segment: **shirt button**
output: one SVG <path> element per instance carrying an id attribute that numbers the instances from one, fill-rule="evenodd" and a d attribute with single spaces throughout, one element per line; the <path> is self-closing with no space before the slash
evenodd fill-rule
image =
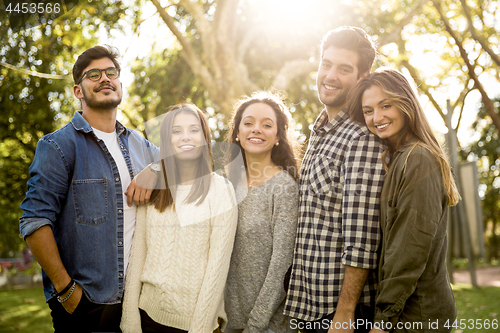
<path id="1" fill-rule="evenodd" d="M 123 213 L 122 212 L 121 208 L 120 210 L 118 210 L 119 213 Z"/>
<path id="2" fill-rule="evenodd" d="M 122 241 L 118 241 L 120 242 L 117 244 L 122 245 Z"/>
<path id="3" fill-rule="evenodd" d="M 120 179 L 119 178 L 115 178 L 116 181 L 118 182 Z"/>

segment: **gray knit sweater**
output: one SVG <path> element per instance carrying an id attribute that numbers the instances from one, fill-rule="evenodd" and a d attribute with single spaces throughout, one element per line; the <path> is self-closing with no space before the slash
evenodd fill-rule
<path id="1" fill-rule="evenodd" d="M 266 182 L 254 188 L 237 187 L 236 194 L 240 203 L 238 209 L 238 223 L 235 240 L 226 287 L 225 306 L 228 318 L 228 328 L 237 329 L 246 329 L 246 332 L 262 332 L 269 329 L 277 333 L 285 333 L 287 326 L 287 318 L 282 314 L 286 295 L 283 286 L 284 275 L 292 262 L 294 245 L 297 227 L 298 207 L 298 185 L 287 172 L 282 171 Z"/>

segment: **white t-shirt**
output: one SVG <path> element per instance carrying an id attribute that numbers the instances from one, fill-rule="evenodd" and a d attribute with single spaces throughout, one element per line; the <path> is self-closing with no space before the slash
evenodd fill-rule
<path id="1" fill-rule="evenodd" d="M 137 207 L 134 203 L 131 208 L 127 204 L 127 196 L 124 194 L 131 182 L 131 178 L 123 155 L 120 148 L 116 131 L 109 133 L 103 132 L 93 128 L 94 133 L 99 139 L 103 140 L 108 150 L 111 154 L 117 166 L 121 180 L 123 201 L 123 209 L 124 223 L 123 228 L 124 240 L 124 276 L 126 276 L 127 268 L 131 251 L 132 241 L 135 227 L 136 211 Z"/>

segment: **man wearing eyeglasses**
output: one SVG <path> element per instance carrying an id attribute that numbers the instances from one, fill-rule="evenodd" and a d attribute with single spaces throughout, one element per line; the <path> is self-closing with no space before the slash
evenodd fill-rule
<path id="1" fill-rule="evenodd" d="M 117 50 L 108 46 L 97 46 L 87 50 L 79 56 L 73 68 L 74 94 L 81 102 L 82 111 L 76 112 L 71 122 L 54 132 L 43 137 L 38 143 L 34 160 L 30 168 L 30 177 L 26 198 L 22 203 L 23 215 L 20 219 L 20 230 L 32 252 L 42 268 L 45 295 L 50 308 L 55 332 L 120 332 L 121 304 L 135 223 L 135 204 L 145 203 L 150 192 L 135 185 L 134 176 L 151 162 L 160 158 L 158 149 L 138 134 L 126 128 L 116 120 L 118 106 L 122 99 L 122 85 L 119 79 L 120 73 Z"/>

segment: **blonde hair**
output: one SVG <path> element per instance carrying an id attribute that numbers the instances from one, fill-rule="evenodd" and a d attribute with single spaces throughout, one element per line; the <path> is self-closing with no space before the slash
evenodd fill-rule
<path id="1" fill-rule="evenodd" d="M 418 139 L 413 145 L 412 149 L 417 145 L 424 147 L 435 157 L 440 166 L 443 181 L 448 199 L 448 206 L 455 206 L 461 198 L 454 179 L 448 158 L 433 133 L 417 97 L 406 78 L 398 71 L 391 69 L 383 69 L 372 73 L 359 82 L 351 92 L 348 98 L 348 111 L 353 120 L 366 124 L 361 105 L 363 93 L 369 88 L 373 86 L 377 86 L 381 88 L 386 95 L 404 115 L 405 125 L 398 134 L 398 138 L 396 144 L 385 142 L 389 148 L 383 153 L 382 157 L 385 169 L 389 169 L 385 161 L 386 152 L 393 152 L 404 146 L 407 141 L 410 137 L 414 137 Z"/>

